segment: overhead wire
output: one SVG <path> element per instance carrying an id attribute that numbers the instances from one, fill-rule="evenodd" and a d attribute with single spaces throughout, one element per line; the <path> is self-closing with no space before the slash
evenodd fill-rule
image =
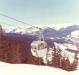
<path id="1" fill-rule="evenodd" d="M 30 24 L 20 20 L 14 18 L 6 15 L 2 13 L 0 13 L 0 15 L 8 18 L 12 20 L 16 21 L 25 25 L 29 25 L 30 26 L 41 30 L 42 29 L 36 26 L 34 26 Z"/>
<path id="2" fill-rule="evenodd" d="M 8 18 L 17 22 L 24 24 L 24 25 L 28 25 L 32 27 L 36 28 L 40 30 L 40 36 L 42 36 L 38 39 L 43 38 L 44 41 L 44 37 L 42 33 L 42 28 L 35 26 L 32 25 L 23 21 L 19 20 L 9 16 L 2 13 L 0 13 L 0 15 Z M 9 24 L 8 23 L 8 25 L 9 25 Z"/>

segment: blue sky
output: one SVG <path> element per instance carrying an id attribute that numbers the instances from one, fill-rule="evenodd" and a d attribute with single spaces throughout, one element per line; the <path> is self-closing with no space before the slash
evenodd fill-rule
<path id="1" fill-rule="evenodd" d="M 28 23 L 33 24 L 53 24 L 57 23 L 55 24 L 64 23 L 79 23 L 79 0 L 0 0 L 0 13 L 2 13 L 17 19 L 20 20 L 21 20 Z M 17 23 L 0 15 L 0 22 L 3 22 L 11 24 Z"/>

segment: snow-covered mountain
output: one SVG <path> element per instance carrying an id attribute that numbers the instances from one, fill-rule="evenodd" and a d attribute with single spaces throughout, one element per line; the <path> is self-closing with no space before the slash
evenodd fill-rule
<path id="1" fill-rule="evenodd" d="M 24 34 L 28 34 L 26 33 L 31 34 L 40 34 L 37 32 L 41 32 L 40 31 L 39 27 L 40 29 L 41 27 L 43 35 L 46 37 L 64 37 L 65 35 L 65 37 L 70 34 L 70 33 L 74 31 L 79 30 L 79 25 L 74 25 L 63 27 L 62 25 L 60 29 L 60 26 L 58 31 L 56 28 L 58 26 L 51 26 L 49 25 L 40 27 L 38 24 L 38 26 L 34 26 L 33 24 L 33 27 L 29 26 L 13 26 L 12 29 L 10 25 L 10 27 L 3 26 L 3 27 L 7 33 L 13 33 Z M 35 27 L 36 27 L 36 28 L 35 29 Z M 37 29 L 37 27 L 38 27 L 38 28 Z"/>
<path id="2" fill-rule="evenodd" d="M 71 32 L 71 37 L 76 38 L 74 39 L 79 39 L 79 30 L 74 30 L 76 31 Z"/>
<path id="3" fill-rule="evenodd" d="M 19 34 L 23 35 L 22 34 L 24 35 L 28 34 L 37 36 L 37 34 L 39 38 L 40 29 L 39 28 L 43 29 L 42 30 L 42 33 L 44 37 L 44 38 L 52 40 L 52 42 L 57 42 L 62 43 L 60 42 L 64 43 L 71 44 L 69 43 L 74 44 L 75 41 L 76 44 L 74 45 L 79 46 L 79 25 L 33 25 L 33 27 L 29 26 L 17 26 L 17 24 L 14 28 L 14 25 L 11 29 L 11 26 L 6 28 L 8 29 L 7 31 L 5 26 L 1 26 L 3 27 L 3 30 L 4 28 L 7 33 L 14 33 Z M 58 30 L 57 28 L 58 26 Z"/>
<path id="4" fill-rule="evenodd" d="M 74 42 L 72 43 L 77 46 L 79 50 L 79 30 L 74 30 L 76 31 L 72 31 L 69 35 L 67 35 L 66 39 L 69 39 L 66 41 L 70 42 Z"/>
<path id="5" fill-rule="evenodd" d="M 34 27 L 28 27 L 30 28 L 24 27 L 18 27 L 14 28 L 14 29 L 10 31 L 10 33 L 14 33 L 23 34 L 28 34 L 26 33 L 30 34 L 39 30 L 40 29 L 38 29 Z"/>
<path id="6" fill-rule="evenodd" d="M 79 25 L 71 25 L 73 26 L 69 26 L 65 28 L 61 28 L 58 30 L 54 29 L 56 28 L 47 27 L 49 26 L 41 28 L 42 30 L 43 35 L 46 37 L 63 37 L 68 35 L 74 31 L 79 30 Z M 28 27 L 27 29 L 27 26 L 18 26 L 20 27 L 16 27 L 10 31 L 8 32 L 11 33 L 16 33 L 25 34 L 30 33 L 28 34 L 32 33 L 36 33 L 35 32 L 37 33 L 38 30 L 40 33 L 40 31 L 39 27 L 40 29 L 39 25 L 38 28 L 36 27 L 37 28 L 33 27 Z"/>
<path id="7" fill-rule="evenodd" d="M 14 26 L 11 25 L 1 24 L 4 30 L 9 33 L 14 33 L 25 34 L 30 33 L 28 34 L 32 33 L 36 33 L 34 32 L 38 33 L 36 32 L 40 30 L 38 29 L 41 28 L 43 32 L 43 33 L 45 36 L 46 38 L 46 36 L 51 37 L 51 36 L 55 37 L 59 37 L 62 36 L 60 37 L 65 36 L 76 30 L 79 30 L 79 25 L 75 24 L 55 24 L 41 25 L 31 25 L 33 26 L 27 25 L 12 25 Z M 35 29 L 35 27 L 36 27 L 36 28 Z M 37 27 L 38 27 L 38 28 L 37 29 Z"/>

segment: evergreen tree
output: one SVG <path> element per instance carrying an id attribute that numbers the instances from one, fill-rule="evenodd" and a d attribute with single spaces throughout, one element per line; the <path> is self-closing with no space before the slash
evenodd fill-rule
<path id="1" fill-rule="evenodd" d="M 72 64 L 71 65 L 71 70 L 76 70 L 77 68 L 78 62 L 77 53 L 75 53 L 74 60 Z"/>
<path id="2" fill-rule="evenodd" d="M 58 67 L 62 66 L 61 65 L 61 49 L 57 49 L 54 47 L 53 59 L 52 62 L 53 66 Z"/>

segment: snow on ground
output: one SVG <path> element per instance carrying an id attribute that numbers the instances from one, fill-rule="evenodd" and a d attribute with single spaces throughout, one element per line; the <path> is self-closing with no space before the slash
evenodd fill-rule
<path id="1" fill-rule="evenodd" d="M 78 38 L 79 40 L 79 30 L 78 30 L 71 32 L 71 37 Z"/>
<path id="2" fill-rule="evenodd" d="M 72 50 L 76 50 L 77 51 L 78 50 L 77 46 L 73 45 L 74 44 L 62 43 L 64 44 L 54 42 L 55 45 L 58 49 L 58 47 L 63 50 L 67 49 L 67 48 Z"/>
<path id="3" fill-rule="evenodd" d="M 0 62 L 0 75 L 61 75 L 59 74 L 66 75 L 79 75 L 79 70 L 74 71 L 70 71 L 70 72 L 57 68 L 50 67 L 46 66 L 39 66 L 27 64 L 11 64 Z"/>

